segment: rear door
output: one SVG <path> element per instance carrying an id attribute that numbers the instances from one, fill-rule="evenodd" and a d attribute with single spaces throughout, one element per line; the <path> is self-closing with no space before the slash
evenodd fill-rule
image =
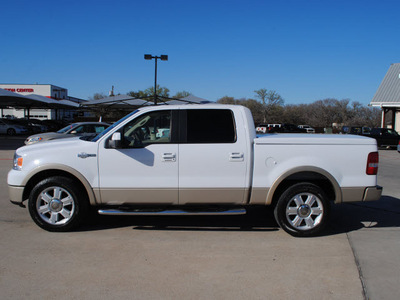
<path id="1" fill-rule="evenodd" d="M 245 131 L 243 127 L 237 128 L 235 120 L 243 117 L 239 114 L 235 115 L 231 109 L 187 109 L 180 112 L 180 138 L 181 142 L 179 146 L 179 204 L 242 204 L 245 198 L 246 186 L 246 175 L 249 169 L 248 154 Z"/>

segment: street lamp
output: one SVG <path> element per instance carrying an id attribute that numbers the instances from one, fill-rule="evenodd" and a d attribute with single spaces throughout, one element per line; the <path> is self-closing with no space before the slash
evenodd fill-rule
<path id="1" fill-rule="evenodd" d="M 144 57 L 145 60 L 150 60 L 154 58 L 155 60 L 155 75 L 154 92 L 154 104 L 157 105 L 157 90 L 156 92 L 157 86 L 157 59 L 161 59 L 163 61 L 167 61 L 168 59 L 168 55 L 154 56 L 153 56 L 150 54 L 145 54 Z"/>

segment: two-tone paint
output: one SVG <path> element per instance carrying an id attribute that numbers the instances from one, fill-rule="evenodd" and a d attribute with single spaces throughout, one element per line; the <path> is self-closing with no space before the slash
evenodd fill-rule
<path id="1" fill-rule="evenodd" d="M 172 205 L 215 204 L 238 205 L 274 205 L 277 196 L 290 184 L 301 181 L 316 182 L 322 185 L 335 203 L 352 201 L 373 200 L 379 199 L 381 191 L 376 184 L 376 175 L 366 175 L 367 155 L 377 150 L 376 141 L 369 138 L 354 136 L 293 134 L 275 134 L 256 138 L 253 119 L 249 110 L 241 106 L 217 105 L 208 104 L 204 105 L 162 106 L 142 108 L 105 132 L 97 141 L 86 141 L 78 138 L 45 142 L 17 149 L 16 154 L 24 159 L 20 170 L 11 170 L 8 175 L 8 182 L 10 197 L 13 203 L 21 203 L 28 198 L 31 190 L 40 180 L 50 175 L 63 175 L 76 179 L 86 190 L 91 205 L 153 204 Z M 119 129 L 133 119 L 153 110 L 189 110 L 192 109 L 231 109 L 235 121 L 236 137 L 235 143 L 213 144 L 196 144 L 184 143 L 152 144 L 142 148 L 118 149 L 107 147 L 107 143 Z"/>

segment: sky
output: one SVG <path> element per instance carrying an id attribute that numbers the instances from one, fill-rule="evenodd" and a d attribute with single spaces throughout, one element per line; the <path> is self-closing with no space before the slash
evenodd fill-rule
<path id="1" fill-rule="evenodd" d="M 0 83 L 35 84 L 51 84 L 67 88 L 70 96 L 87 99 L 97 93 L 107 94 L 114 85 L 114 92 L 124 94 L 130 91 L 142 90 L 154 86 L 154 61 L 144 60 L 144 54 L 168 55 L 168 61 L 158 61 L 158 84 L 169 89 L 171 95 L 184 90 L 196 96 L 213 101 L 225 96 L 237 98 L 255 98 L 255 91 L 262 88 L 275 91 L 281 95 L 287 104 L 304 104 L 328 98 L 347 99 L 368 105 L 391 64 L 400 62 L 400 1 L 396 0 L 331 0 L 317 0 L 233 1 L 217 0 L 187 1 L 85 0 L 30 1 L 14 0 L 1 3 L 0 34 Z"/>

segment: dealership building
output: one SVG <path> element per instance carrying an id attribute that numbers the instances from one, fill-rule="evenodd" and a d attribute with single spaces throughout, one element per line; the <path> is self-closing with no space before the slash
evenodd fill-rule
<path id="1" fill-rule="evenodd" d="M 79 114 L 77 108 L 79 104 L 87 101 L 79 98 L 72 97 L 68 95 L 68 90 L 64 88 L 50 84 L 0 84 L 0 88 L 7 91 L 29 97 L 33 97 L 45 99 L 44 97 L 55 100 L 67 100 L 76 105 L 70 107 L 60 108 L 48 108 L 44 107 L 40 108 L 33 108 L 28 110 L 24 108 L 18 107 L 1 108 L 0 117 L 33 118 L 42 120 L 51 119 L 61 119 L 72 120 L 75 116 Z"/>
<path id="2" fill-rule="evenodd" d="M 381 127 L 385 127 L 393 129 L 400 133 L 400 63 L 393 63 L 389 68 L 370 104 L 372 106 L 380 108 L 382 112 Z"/>

